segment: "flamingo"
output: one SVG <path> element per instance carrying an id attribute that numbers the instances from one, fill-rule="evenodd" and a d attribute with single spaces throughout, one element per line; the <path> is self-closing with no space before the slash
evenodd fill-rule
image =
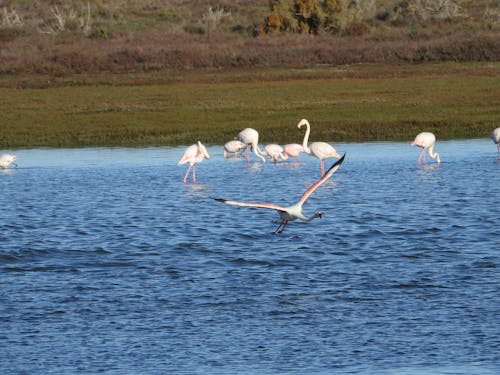
<path id="1" fill-rule="evenodd" d="M 500 127 L 494 129 L 490 137 L 493 141 L 493 142 L 497 144 L 498 152 L 498 159 L 500 159 Z"/>
<path id="2" fill-rule="evenodd" d="M 287 156 L 286 155 L 285 157 L 283 148 L 280 145 L 276 144 L 270 144 L 265 146 L 265 150 L 261 153 L 264 155 L 267 155 L 271 157 L 276 165 L 280 157 L 285 160 L 289 157 Z"/>
<path id="3" fill-rule="evenodd" d="M 298 219 L 308 222 L 322 217 L 322 212 L 316 211 L 312 216 L 308 217 L 304 216 L 302 212 L 302 206 L 312 193 L 321 185 L 329 179 L 340 166 L 344 160 L 345 154 L 338 160 L 337 160 L 323 176 L 309 187 L 302 195 L 298 202 L 290 206 L 286 207 L 268 203 L 262 203 L 242 202 L 217 198 L 212 198 L 216 201 L 232 205 L 251 207 L 270 209 L 276 210 L 279 215 L 278 223 L 279 225 L 273 233 L 274 234 L 282 233 L 289 222 Z"/>
<path id="4" fill-rule="evenodd" d="M 304 150 L 303 146 L 300 145 L 295 143 L 291 143 L 293 144 L 286 144 L 284 147 L 284 151 L 283 153 L 286 159 L 289 157 L 298 157 Z"/>
<path id="5" fill-rule="evenodd" d="M 434 153 L 433 150 L 435 144 L 436 138 L 434 134 L 429 132 L 423 132 L 418 134 L 412 143 L 412 147 L 413 145 L 423 148 L 418 158 L 418 164 L 419 166 L 423 156 L 424 161 L 424 165 L 426 163 L 425 150 L 428 149 L 429 156 L 434 159 L 437 158 L 437 163 L 440 163 L 440 157 L 438 153 Z"/>
<path id="6" fill-rule="evenodd" d="M 192 179 L 193 183 L 196 183 L 196 177 L 195 172 L 196 164 L 202 162 L 204 158 L 209 159 L 210 157 L 204 145 L 199 141 L 197 143 L 190 146 L 186 149 L 183 155 L 178 163 L 178 167 L 186 163 L 189 163 L 189 168 L 188 168 L 183 180 L 184 183 L 187 183 L 188 174 L 192 168 Z"/>
<path id="7" fill-rule="evenodd" d="M 246 145 L 242 152 L 246 154 L 245 155 L 246 159 L 248 163 L 248 146 L 249 144 L 251 149 L 255 154 L 259 158 L 265 163 L 265 159 L 258 145 L 259 133 L 254 129 L 250 128 L 246 128 L 239 133 L 235 138 L 235 139 L 240 141 Z"/>
<path id="8" fill-rule="evenodd" d="M 340 156 L 334 148 L 330 144 L 323 142 L 313 142 L 308 147 L 308 141 L 310 133 L 310 124 L 306 119 L 302 119 L 297 126 L 300 129 L 304 124 L 307 128 L 303 141 L 303 148 L 304 152 L 312 155 L 320 160 L 320 164 L 321 176 L 325 175 L 324 174 L 324 159 L 331 158 L 333 157 L 338 159 Z"/>
<path id="9" fill-rule="evenodd" d="M 16 168 L 17 166 L 17 164 L 13 162 L 16 160 L 16 156 L 15 156 L 11 154 L 4 154 L 0 156 L 0 167 L 1 169 L 5 169 L 12 163 Z"/>
<path id="10" fill-rule="evenodd" d="M 238 140 L 234 140 L 227 142 L 224 146 L 224 157 L 227 158 L 229 153 L 233 153 L 235 157 L 236 156 L 238 152 L 242 150 L 245 146 L 246 145 L 242 142 Z"/>

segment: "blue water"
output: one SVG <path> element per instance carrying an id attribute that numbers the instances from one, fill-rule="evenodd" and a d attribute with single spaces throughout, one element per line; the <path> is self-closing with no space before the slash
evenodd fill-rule
<path id="1" fill-rule="evenodd" d="M 0 374 L 70 374 L 75 373 L 150 374 L 500 374 L 500 167 L 494 144 L 487 140 L 437 142 L 443 163 L 417 167 L 418 150 L 407 143 L 337 144 L 338 151 L 348 153 L 344 163 L 332 179 L 315 191 L 303 207 L 307 216 L 320 209 L 325 215 L 320 221 L 290 223 L 282 235 L 272 235 L 277 215 L 271 211 L 224 205 L 210 197 L 292 204 L 319 175 L 319 161 L 303 154 L 298 161 L 278 165 L 222 159 L 222 147 L 209 147 L 212 158 L 198 165 L 198 185 L 182 184 L 185 167 L 176 167 L 183 148 L 39 150 L 17 150 L 19 169 L 0 172 Z"/>

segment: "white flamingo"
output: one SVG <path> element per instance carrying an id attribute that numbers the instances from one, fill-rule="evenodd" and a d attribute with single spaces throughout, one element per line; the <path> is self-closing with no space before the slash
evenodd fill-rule
<path id="1" fill-rule="evenodd" d="M 183 180 L 184 183 L 188 183 L 187 182 L 188 175 L 191 169 L 192 171 L 192 179 L 193 183 L 196 183 L 196 176 L 195 172 L 196 164 L 202 162 L 204 158 L 209 159 L 210 157 L 205 146 L 199 141 L 197 143 L 190 146 L 186 149 L 183 155 L 178 163 L 178 167 L 186 163 L 189 163 L 189 166 Z"/>
<path id="2" fill-rule="evenodd" d="M 500 159 L 500 127 L 494 129 L 490 137 L 493 141 L 493 142 L 497 144 L 498 152 L 498 159 Z"/>
<path id="3" fill-rule="evenodd" d="M 276 144 L 268 144 L 270 145 L 266 145 L 262 154 L 270 156 L 273 160 L 274 163 L 277 164 L 279 160 L 280 157 L 285 160 L 289 157 L 284 155 L 284 150 L 280 145 Z"/>
<path id="4" fill-rule="evenodd" d="M 239 133 L 235 138 L 235 139 L 240 141 L 245 144 L 243 151 L 241 152 L 245 154 L 245 157 L 248 162 L 248 145 L 251 149 L 255 154 L 258 157 L 265 163 L 265 159 L 258 145 L 259 133 L 254 129 L 250 128 L 246 128 Z"/>
<path id="5" fill-rule="evenodd" d="M 4 154 L 0 156 L 0 167 L 1 169 L 5 169 L 11 164 L 13 164 L 17 169 L 17 164 L 13 162 L 16 160 L 16 156 L 15 156 L 11 154 Z"/>
<path id="6" fill-rule="evenodd" d="M 289 156 L 294 158 L 299 157 L 300 153 L 304 152 L 303 146 L 295 143 L 291 143 L 293 144 L 285 144 L 283 153 L 286 160 Z"/>
<path id="7" fill-rule="evenodd" d="M 322 212 L 316 211 L 312 216 L 308 217 L 304 216 L 302 212 L 302 207 L 304 203 L 315 190 L 322 184 L 329 179 L 340 166 L 345 158 L 345 153 L 344 156 L 334 163 L 326 173 L 317 181 L 308 188 L 303 194 L 297 203 L 287 207 L 283 207 L 278 205 L 268 203 L 246 202 L 242 202 L 217 198 L 212 198 L 217 201 L 228 204 L 233 205 L 259 208 L 272 209 L 277 211 L 279 215 L 278 223 L 279 225 L 273 234 L 281 233 L 289 222 L 298 219 L 308 222 L 322 217 Z"/>
<path id="8" fill-rule="evenodd" d="M 440 163 L 440 157 L 438 153 L 434 153 L 433 151 L 436 139 L 435 134 L 428 132 L 422 132 L 417 135 L 411 145 L 417 146 L 423 148 L 418 158 L 418 165 L 420 165 L 422 156 L 424 160 L 424 164 L 426 163 L 425 150 L 427 149 L 430 157 L 434 159 L 437 158 L 437 163 Z"/>
<path id="9" fill-rule="evenodd" d="M 246 145 L 242 142 L 238 140 L 234 140 L 227 142 L 224 146 L 224 158 L 228 157 L 230 153 L 234 154 L 234 156 L 237 156 L 237 153 L 242 150 L 245 146 Z"/>
<path id="10" fill-rule="evenodd" d="M 330 144 L 323 142 L 314 142 L 309 145 L 308 144 L 309 137 L 310 133 L 310 124 L 306 119 L 302 119 L 297 126 L 299 129 L 305 125 L 306 127 L 306 132 L 303 141 L 303 151 L 319 159 L 320 163 L 321 176 L 325 175 L 324 174 L 324 159 L 331 158 L 340 158 L 340 156 L 336 150 Z"/>

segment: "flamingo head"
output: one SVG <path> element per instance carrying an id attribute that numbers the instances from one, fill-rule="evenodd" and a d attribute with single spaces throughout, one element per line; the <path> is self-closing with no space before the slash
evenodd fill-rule
<path id="1" fill-rule="evenodd" d="M 199 140 L 198 142 L 198 152 L 202 154 L 206 159 L 210 159 L 210 157 L 206 148 Z"/>
<path id="2" fill-rule="evenodd" d="M 323 215 L 323 213 L 319 211 L 317 211 L 314 213 L 314 217 L 319 218 L 321 219 Z"/>
<path id="3" fill-rule="evenodd" d="M 303 126 L 305 125 L 309 125 L 309 124 L 308 120 L 304 119 L 300 120 L 297 126 L 299 129 Z"/>

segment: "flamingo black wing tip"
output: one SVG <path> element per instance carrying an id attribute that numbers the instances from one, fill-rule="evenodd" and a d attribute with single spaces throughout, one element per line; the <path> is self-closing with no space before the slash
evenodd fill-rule
<path id="1" fill-rule="evenodd" d="M 228 200 L 220 198 L 219 198 L 211 198 L 214 199 L 216 201 L 224 203 Z"/>

